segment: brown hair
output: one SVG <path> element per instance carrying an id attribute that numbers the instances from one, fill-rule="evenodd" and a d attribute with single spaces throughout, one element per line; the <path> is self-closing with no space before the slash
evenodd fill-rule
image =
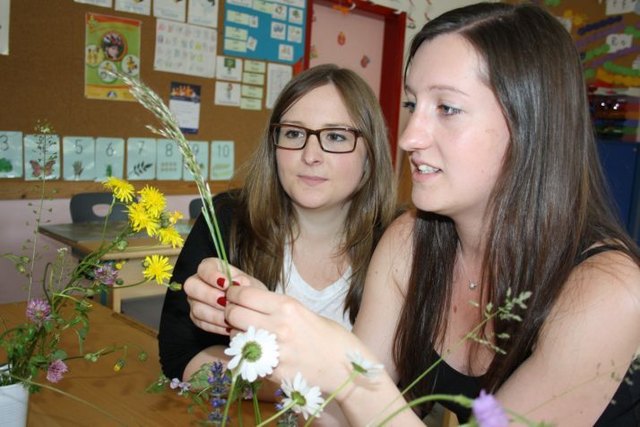
<path id="1" fill-rule="evenodd" d="M 352 196 L 350 208 L 344 227 L 343 251 L 348 255 L 352 269 L 352 275 L 345 305 L 353 322 L 358 311 L 367 267 L 374 248 L 383 230 L 394 217 L 396 204 L 395 184 L 385 123 L 378 101 L 367 83 L 353 71 L 332 65 L 320 65 L 300 73 L 286 85 L 276 101 L 269 121 L 263 133 L 261 143 L 247 165 L 246 181 L 240 196 L 243 209 L 232 232 L 231 247 L 231 261 L 239 262 L 239 266 L 274 289 L 279 280 L 283 280 L 283 260 L 285 243 L 293 238 L 295 220 L 290 199 L 279 183 L 276 167 L 275 150 L 270 126 L 279 122 L 288 109 L 307 93 L 316 88 L 330 84 L 338 90 L 354 125 L 362 134 L 358 143 L 365 143 L 367 159 L 361 183 Z"/>
<path id="2" fill-rule="evenodd" d="M 580 60 L 570 36 L 557 20 L 537 6 L 484 3 L 453 10 L 427 23 L 413 40 L 405 74 L 419 47 L 442 34 L 453 33 L 460 35 L 472 45 L 484 63 L 480 71 L 499 102 L 509 128 L 511 136 L 500 175 L 489 202 L 490 225 L 483 258 L 483 282 L 488 286 L 483 290 L 494 307 L 504 304 L 509 288 L 514 296 L 531 290 L 528 308 L 521 313 L 522 322 L 495 320 L 493 324 L 494 335 L 509 334 L 509 340 L 497 343 L 507 354 L 496 354 L 482 380 L 484 389 L 495 391 L 529 355 L 541 327 L 582 252 L 598 242 L 618 242 L 617 248 L 639 263 L 638 249 L 623 231 L 610 208 L 611 203 L 605 188 L 594 139 Z M 414 231 L 414 254 L 409 286 L 395 339 L 394 356 L 402 384 L 409 384 L 434 362 L 435 353 L 414 351 L 416 343 L 438 347 L 445 335 L 458 238 L 454 224 L 449 218 L 426 212 L 419 212 Z M 430 386 L 422 382 L 410 392 L 413 397 L 429 393 Z M 475 356 L 471 351 L 469 361 Z"/>

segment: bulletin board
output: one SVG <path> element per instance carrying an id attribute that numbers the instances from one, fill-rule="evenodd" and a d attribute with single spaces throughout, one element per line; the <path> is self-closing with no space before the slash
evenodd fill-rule
<path id="1" fill-rule="evenodd" d="M 246 110 L 214 105 L 214 89 L 216 80 L 153 70 L 154 57 L 156 18 L 152 16 L 125 13 L 112 9 L 77 3 L 72 0 L 15 0 L 11 2 L 10 20 L 10 55 L 0 55 L 0 73 L 2 80 L 0 87 L 0 130 L 32 133 L 37 120 L 48 120 L 61 138 L 67 135 L 112 138 L 160 138 L 145 128 L 147 124 L 157 124 L 153 115 L 136 102 L 112 101 L 88 99 L 84 95 L 85 14 L 89 12 L 124 17 L 142 21 L 141 29 L 140 78 L 168 102 L 171 82 L 183 82 L 201 86 L 199 130 L 197 134 L 187 135 L 187 139 L 200 141 L 231 140 L 235 142 L 235 168 L 237 172 L 255 149 L 269 116 L 270 110 Z M 31 199 L 40 197 L 37 182 L 14 178 L 0 180 L 0 199 Z M 48 187 L 55 190 L 54 197 L 65 198 L 75 193 L 89 191 L 102 191 L 102 184 L 91 181 L 66 181 L 61 179 L 49 181 Z M 197 189 L 192 180 L 154 180 L 148 181 L 136 181 L 136 186 L 148 184 L 155 185 L 166 194 L 197 194 Z M 242 185 L 242 174 L 237 174 L 227 181 L 211 181 L 212 191 L 217 192 Z M 218 31 L 222 30 L 223 7 L 221 3 L 218 18 Z M 220 45 L 217 54 L 222 54 Z"/>
<path id="2" fill-rule="evenodd" d="M 640 86 L 640 2 L 633 0 L 540 0 L 536 1 L 561 20 L 574 39 L 578 50 L 581 54 L 587 83 L 591 86 L 625 88 Z M 517 3 L 515 0 L 508 3 Z"/>

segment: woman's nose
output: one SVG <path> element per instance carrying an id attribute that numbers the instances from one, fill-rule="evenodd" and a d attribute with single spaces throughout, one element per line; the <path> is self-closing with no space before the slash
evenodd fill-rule
<path id="1" fill-rule="evenodd" d="M 410 118 L 406 126 L 399 139 L 399 145 L 402 150 L 407 151 L 413 151 L 426 148 L 431 144 L 432 138 L 432 129 L 428 124 L 426 119 L 421 117 L 414 113 Z"/>
<path id="2" fill-rule="evenodd" d="M 303 149 L 302 156 L 303 161 L 308 164 L 312 164 L 320 162 L 324 153 L 321 147 L 320 141 L 317 135 L 309 135 L 306 144 Z"/>

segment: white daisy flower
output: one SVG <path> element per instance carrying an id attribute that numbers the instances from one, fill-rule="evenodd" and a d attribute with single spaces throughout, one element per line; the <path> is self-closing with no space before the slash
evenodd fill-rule
<path id="1" fill-rule="evenodd" d="M 281 385 L 281 389 L 284 395 L 282 402 L 282 407 L 288 407 L 292 405 L 291 410 L 298 414 L 302 413 L 306 421 L 309 416 L 320 417 L 320 407 L 324 401 L 318 386 L 309 387 L 299 371 L 294 378 L 293 382 L 284 379 Z"/>
<path id="2" fill-rule="evenodd" d="M 263 329 L 256 329 L 251 325 L 246 332 L 237 334 L 231 341 L 229 348 L 225 349 L 225 354 L 233 357 L 228 364 L 228 369 L 233 371 L 238 366 L 240 376 L 245 380 L 249 382 L 253 382 L 259 377 L 263 377 L 272 373 L 274 368 L 278 365 L 279 359 L 278 346 L 276 340 L 276 336 Z"/>
<path id="3" fill-rule="evenodd" d="M 353 351 L 347 353 L 347 357 L 355 371 L 369 378 L 373 378 L 379 374 L 384 370 L 384 365 L 377 363 L 373 363 L 367 360 L 361 355 L 359 351 Z"/>

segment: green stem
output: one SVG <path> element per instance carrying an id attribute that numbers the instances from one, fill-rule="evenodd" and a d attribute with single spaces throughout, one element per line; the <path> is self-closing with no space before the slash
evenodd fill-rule
<path id="1" fill-rule="evenodd" d="M 262 427 L 275 420 L 276 420 L 285 413 L 296 405 L 296 402 L 291 402 L 290 404 L 283 408 L 275 414 L 259 424 L 256 425 L 256 427 Z"/>
<path id="2" fill-rule="evenodd" d="M 347 379 L 335 390 L 330 394 L 327 398 L 317 409 L 311 416 L 307 421 L 304 426 L 306 427 L 310 426 L 314 418 L 316 418 L 321 412 L 331 401 L 335 399 L 338 394 L 348 385 L 352 382 L 359 373 L 359 372 L 353 369 Z"/>
<path id="3" fill-rule="evenodd" d="M 237 372 L 232 373 L 232 380 L 229 391 L 228 396 L 223 413 L 222 423 L 222 427 L 225 427 L 228 419 L 228 414 L 234 390 L 235 387 L 237 382 L 237 378 L 239 375 L 239 369 L 237 369 Z"/>

